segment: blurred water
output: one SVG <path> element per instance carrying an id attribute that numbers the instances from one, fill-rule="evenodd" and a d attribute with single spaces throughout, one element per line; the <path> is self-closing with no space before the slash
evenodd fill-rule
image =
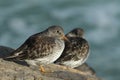
<path id="1" fill-rule="evenodd" d="M 89 41 L 91 49 L 91 54 L 88 60 L 87 61 L 89 65 L 93 67 L 96 71 L 98 76 L 102 77 L 105 80 L 120 80 L 119 73 L 120 75 L 120 61 L 119 63 L 120 57 L 119 59 L 120 53 L 120 42 L 119 44 L 120 37 L 119 39 L 120 31 L 120 0 L 90 0 L 58 0 L 29 0 L 0 0 L 0 45 L 9 46 L 9 47 L 16 48 L 20 46 L 29 36 L 33 34 L 41 31 L 45 29 L 49 26 L 55 24 L 63 26 L 65 33 L 69 32 L 72 29 L 76 27 L 80 27 L 84 29 L 85 31 L 85 36 L 88 41 Z"/>

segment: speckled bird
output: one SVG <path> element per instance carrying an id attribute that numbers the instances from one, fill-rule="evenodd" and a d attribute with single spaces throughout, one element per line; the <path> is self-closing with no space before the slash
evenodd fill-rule
<path id="1" fill-rule="evenodd" d="M 84 30 L 80 28 L 76 28 L 74 29 L 67 34 L 66 33 L 66 37 L 67 37 L 69 41 L 65 41 L 65 48 L 60 58 L 59 58 L 54 62 L 57 64 L 63 65 L 66 66 L 73 68 L 77 67 L 81 65 L 87 60 L 89 53 L 89 45 L 87 41 L 87 39 L 86 41 L 83 37 L 84 33 Z"/>
<path id="2" fill-rule="evenodd" d="M 23 60 L 24 60 L 30 65 L 37 65 L 35 64 L 40 63 L 47 64 L 52 63 L 59 58 L 63 51 L 65 46 L 64 41 L 64 40 L 68 40 L 67 39 L 64 34 L 63 28 L 59 26 L 54 26 L 56 25 L 52 26 L 51 26 L 47 29 L 42 32 L 38 33 L 35 34 L 31 36 L 17 49 L 10 54 L 13 54 L 5 59 Z"/>

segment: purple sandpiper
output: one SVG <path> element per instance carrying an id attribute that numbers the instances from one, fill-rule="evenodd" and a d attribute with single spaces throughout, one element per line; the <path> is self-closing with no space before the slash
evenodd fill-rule
<path id="1" fill-rule="evenodd" d="M 47 64 L 52 63 L 58 59 L 62 53 L 64 49 L 65 46 L 64 41 L 64 40 L 68 40 L 67 39 L 64 34 L 64 32 L 62 28 L 62 27 L 54 25 L 55 26 L 51 26 L 47 29 L 42 32 L 38 33 L 35 34 L 29 37 L 19 48 L 12 52 L 12 55 L 6 58 L 7 59 L 21 60 L 25 60 L 29 65 L 36 65 L 38 63 Z"/>
<path id="2" fill-rule="evenodd" d="M 77 67 L 81 65 L 87 60 L 89 53 L 89 45 L 87 41 L 88 40 L 86 40 L 83 38 L 84 30 L 80 28 L 76 28 L 74 29 L 67 34 L 66 35 L 67 39 L 68 37 L 69 42 L 67 41 L 65 41 L 65 48 L 61 56 L 60 55 L 60 59 L 59 57 L 55 62 L 57 64 L 63 65 L 66 66 L 73 68 Z"/>

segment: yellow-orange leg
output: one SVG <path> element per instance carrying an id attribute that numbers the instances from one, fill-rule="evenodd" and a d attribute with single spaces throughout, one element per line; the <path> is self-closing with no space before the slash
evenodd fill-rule
<path id="1" fill-rule="evenodd" d="M 43 66 L 41 64 L 40 67 L 40 71 L 44 73 L 45 73 L 45 70 Z"/>

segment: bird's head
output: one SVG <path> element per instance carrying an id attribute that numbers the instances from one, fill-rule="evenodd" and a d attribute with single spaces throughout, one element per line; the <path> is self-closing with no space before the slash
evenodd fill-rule
<path id="1" fill-rule="evenodd" d="M 68 40 L 65 36 L 63 28 L 59 26 L 55 25 L 54 26 L 50 26 L 47 30 L 49 37 L 53 37 L 65 40 Z"/>
<path id="2" fill-rule="evenodd" d="M 81 28 L 76 28 L 74 29 L 65 35 L 68 37 L 83 37 L 84 33 L 84 30 Z"/>

